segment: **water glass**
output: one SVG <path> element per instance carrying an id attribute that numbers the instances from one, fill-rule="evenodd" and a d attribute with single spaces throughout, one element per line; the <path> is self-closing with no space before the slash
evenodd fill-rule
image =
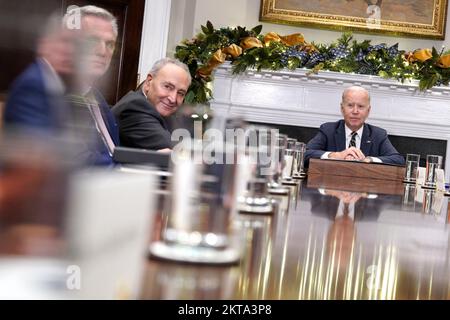
<path id="1" fill-rule="evenodd" d="M 404 187 L 404 191 L 402 201 L 402 207 L 405 208 L 409 209 L 413 209 L 415 208 L 417 188 L 415 184 L 405 184 Z"/>
<path id="2" fill-rule="evenodd" d="M 284 157 L 285 165 L 283 171 L 283 178 L 285 179 L 289 179 L 292 177 L 294 165 L 295 151 L 296 150 L 290 149 L 286 149 L 285 152 Z"/>
<path id="3" fill-rule="evenodd" d="M 243 191 L 238 194 L 238 208 L 241 213 L 247 213 L 266 214 L 273 213 L 274 209 L 272 201 L 268 196 L 268 185 L 271 172 L 270 168 L 271 164 L 271 154 L 273 151 L 272 144 L 274 144 L 275 134 L 267 127 L 257 126 L 253 126 L 246 129 L 246 139 L 245 143 L 246 147 L 245 153 L 240 162 L 240 172 L 238 176 L 239 183 L 244 185 L 239 189 Z"/>
<path id="4" fill-rule="evenodd" d="M 278 134 L 274 141 L 276 143 L 272 146 L 274 151 L 271 158 L 271 173 L 269 184 L 269 193 L 274 194 L 288 194 L 290 190 L 282 186 L 282 177 L 284 168 L 286 164 L 285 161 L 284 156 L 287 145 L 287 136 L 283 134 Z"/>
<path id="5" fill-rule="evenodd" d="M 165 198 L 163 224 L 161 235 L 162 240 L 152 244 L 150 250 L 152 255 L 163 259 L 194 263 L 203 263 L 218 264 L 238 261 L 240 253 L 233 247 L 231 221 L 233 210 L 236 206 L 235 182 L 237 170 L 235 161 L 228 162 L 224 160 L 236 157 L 233 146 L 229 147 L 225 144 L 215 149 L 215 157 L 214 162 L 204 158 L 203 150 L 212 147 L 205 142 L 190 141 L 186 139 L 184 145 L 171 153 L 171 169 L 173 174 L 169 182 L 171 194 Z"/>
<path id="6" fill-rule="evenodd" d="M 296 155 L 296 160 L 294 170 L 294 176 L 299 177 L 300 177 L 304 175 L 304 157 L 306 149 L 306 144 L 302 142 L 297 142 L 295 148 L 297 156 Z"/>
<path id="7" fill-rule="evenodd" d="M 442 156 L 434 155 L 427 155 L 426 168 L 425 181 L 425 185 L 423 185 L 427 188 L 436 188 L 437 180 L 437 170 L 441 168 L 442 162 Z"/>
<path id="8" fill-rule="evenodd" d="M 284 156 L 285 165 L 283 171 L 283 179 L 290 179 L 292 178 L 296 152 L 295 151 L 295 145 L 297 141 L 296 139 L 291 138 L 287 138 L 287 145 Z"/>
<path id="9" fill-rule="evenodd" d="M 420 159 L 420 155 L 416 154 L 407 154 L 406 159 L 406 168 L 405 173 L 404 182 L 409 183 L 415 183 L 417 178 L 417 171 L 419 164 Z"/>

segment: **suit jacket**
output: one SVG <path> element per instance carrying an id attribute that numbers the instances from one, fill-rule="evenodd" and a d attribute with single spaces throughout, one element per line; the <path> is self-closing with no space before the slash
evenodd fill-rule
<path id="1" fill-rule="evenodd" d="M 334 220 L 337 214 L 338 209 L 340 202 L 338 198 L 331 196 L 315 195 L 311 197 L 311 210 L 312 214 L 319 216 L 323 216 L 329 218 L 330 220 Z M 376 220 L 379 218 L 380 212 L 383 208 L 380 208 L 379 199 L 374 199 L 360 198 L 354 205 L 354 215 L 353 219 L 356 221 L 361 220 Z"/>
<path id="2" fill-rule="evenodd" d="M 44 61 L 38 60 L 32 64 L 16 79 L 10 88 L 5 108 L 5 123 L 11 126 L 35 129 L 52 134 L 57 134 L 66 128 L 69 120 L 71 122 L 72 109 L 62 91 L 53 90 L 47 80 L 46 75 L 49 71 Z M 99 105 L 102 116 L 109 133 L 115 144 L 119 145 L 119 137 L 117 125 L 114 117 L 106 101 L 99 91 L 93 89 L 93 92 Z M 95 138 L 99 140 L 95 143 L 95 147 L 85 151 L 90 155 L 85 158 L 88 164 L 103 165 L 107 165 L 113 162 L 106 147 L 97 134 Z"/>
<path id="3" fill-rule="evenodd" d="M 335 220 L 341 200 L 336 197 L 331 195 L 321 195 L 318 190 L 313 188 L 304 188 L 301 195 L 303 200 L 310 202 L 311 206 L 311 213 L 315 216 L 325 217 L 331 220 Z M 398 196 L 384 195 L 378 195 L 378 199 L 370 199 L 362 197 L 354 203 L 354 213 L 353 220 L 356 221 L 362 220 L 367 221 L 374 221 L 378 220 L 380 213 L 387 205 L 391 203 L 393 198 L 395 200 L 399 198 Z"/>
<path id="4" fill-rule="evenodd" d="M 166 121 L 149 102 L 140 89 L 136 91 L 131 91 L 126 95 L 114 106 L 112 110 L 119 124 L 119 135 L 123 146 L 144 149 L 157 150 L 167 148 L 172 148 L 171 135 L 168 125 Z"/>
<path id="5" fill-rule="evenodd" d="M 305 165 L 309 165 L 309 159 L 314 158 L 319 158 L 326 152 L 339 152 L 346 149 L 345 126 L 344 120 L 338 120 L 340 121 L 326 123 L 321 125 L 316 136 L 308 142 L 305 154 Z M 404 165 L 404 159 L 392 145 L 388 138 L 386 130 L 369 124 L 364 124 L 364 127 L 361 139 L 361 144 L 360 149 L 365 155 L 379 158 L 383 163 Z"/>
<path id="6" fill-rule="evenodd" d="M 38 60 L 27 68 L 13 83 L 9 90 L 8 97 L 5 107 L 4 119 L 6 124 L 24 126 L 52 131 L 56 131 L 62 128 L 66 113 L 70 109 L 64 100 L 62 92 L 57 92 L 48 88 L 44 76 L 47 67 L 43 61 Z"/>

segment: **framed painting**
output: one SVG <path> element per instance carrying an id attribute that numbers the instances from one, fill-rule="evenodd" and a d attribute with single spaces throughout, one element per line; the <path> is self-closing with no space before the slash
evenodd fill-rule
<path id="1" fill-rule="evenodd" d="M 331 29 L 338 30 L 355 30 L 370 33 L 374 33 L 421 38 L 444 39 L 448 0 L 317 0 L 313 1 L 297 0 L 261 0 L 260 21 Z"/>

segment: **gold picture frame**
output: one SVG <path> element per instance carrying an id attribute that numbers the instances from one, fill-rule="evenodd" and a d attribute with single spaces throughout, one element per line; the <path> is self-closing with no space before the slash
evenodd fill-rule
<path id="1" fill-rule="evenodd" d="M 367 33 L 373 33 L 420 38 L 445 39 L 445 28 L 447 12 L 447 0 L 317 0 L 313 1 L 295 0 L 261 0 L 260 20 L 266 22 L 332 29 L 341 31 L 354 30 Z"/>

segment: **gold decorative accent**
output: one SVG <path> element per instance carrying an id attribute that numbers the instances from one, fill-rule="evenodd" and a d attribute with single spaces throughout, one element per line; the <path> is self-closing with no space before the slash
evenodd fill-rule
<path id="1" fill-rule="evenodd" d="M 450 68 L 450 54 L 446 54 L 446 55 L 441 56 L 438 62 L 438 65 L 443 68 Z"/>
<path id="2" fill-rule="evenodd" d="M 431 49 L 422 49 L 414 51 L 413 55 L 415 59 L 420 61 L 423 62 L 427 61 L 428 59 L 432 58 L 432 53 Z"/>
<path id="3" fill-rule="evenodd" d="M 250 49 L 256 47 L 260 48 L 264 46 L 263 45 L 262 42 L 258 39 L 254 37 L 246 37 L 241 41 L 240 45 L 243 49 L 244 50 Z"/>
<path id="4" fill-rule="evenodd" d="M 405 4 L 399 1 L 374 0 L 370 1 L 362 0 L 346 1 L 342 0 L 333 0 L 317 2 L 296 2 L 285 0 L 261 0 L 260 20 L 267 22 L 322 28 L 346 31 L 355 30 L 364 32 L 421 38 L 444 39 L 447 7 L 448 0 L 429 0 L 434 3 L 423 10 L 417 9 L 426 5 L 420 0 L 413 4 Z M 359 16 L 355 16 L 356 6 L 363 9 L 367 6 L 366 11 L 360 9 Z M 337 13 L 333 12 L 340 1 L 342 3 Z M 325 7 L 327 12 L 321 12 Z M 388 16 L 390 20 L 383 17 Z"/>
<path id="5" fill-rule="evenodd" d="M 304 44 L 305 40 L 304 37 L 301 33 L 297 33 L 286 36 L 279 36 L 277 33 L 273 32 L 269 32 L 264 38 L 264 42 L 266 45 L 273 41 L 276 42 L 281 42 L 286 45 L 290 46 L 301 45 L 299 44 Z"/>
<path id="6" fill-rule="evenodd" d="M 226 54 L 222 52 L 222 49 L 218 49 L 212 56 L 209 60 L 207 64 L 198 70 L 197 73 L 200 77 L 205 77 L 210 76 L 212 72 L 216 67 L 225 62 L 226 56 Z"/>
<path id="7" fill-rule="evenodd" d="M 230 55 L 235 59 L 241 55 L 243 51 L 242 48 L 235 44 L 231 44 L 230 46 L 222 50 L 225 54 L 229 54 Z"/>

